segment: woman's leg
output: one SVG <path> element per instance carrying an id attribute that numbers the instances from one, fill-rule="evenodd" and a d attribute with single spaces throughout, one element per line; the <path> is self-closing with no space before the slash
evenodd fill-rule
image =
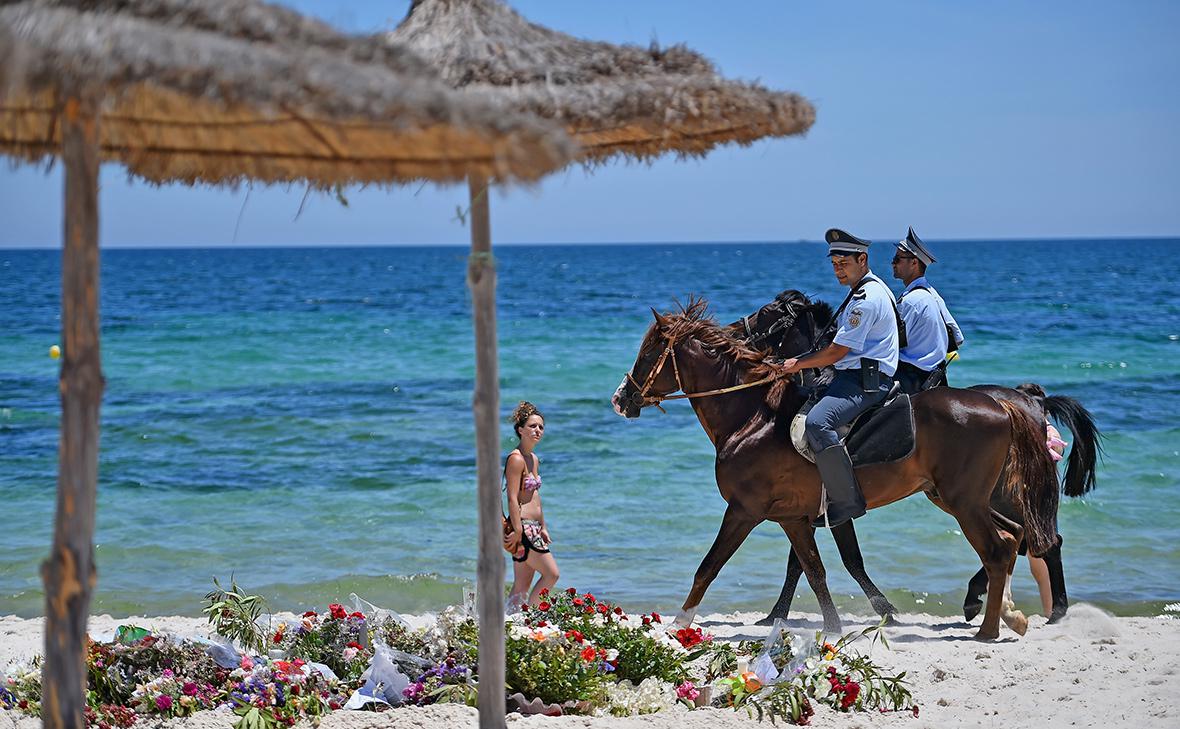
<path id="1" fill-rule="evenodd" d="M 536 570 L 526 562 L 517 562 L 513 560 L 513 583 L 509 597 L 509 605 L 517 604 L 522 605 L 527 602 L 529 590 Z"/>
<path id="2" fill-rule="evenodd" d="M 540 601 L 540 590 L 545 589 L 552 589 L 559 578 L 559 570 L 554 557 L 550 552 L 542 553 L 530 550 L 526 564 L 532 569 L 540 573 L 540 577 L 532 588 L 529 595 L 529 604 L 536 606 Z"/>
<path id="3" fill-rule="evenodd" d="M 1052 614 L 1053 604 L 1052 590 L 1047 566 L 1044 560 L 1029 554 L 1028 557 L 1029 568 L 1032 575 L 1037 583 L 1043 611 L 1043 613 L 1047 618 Z"/>

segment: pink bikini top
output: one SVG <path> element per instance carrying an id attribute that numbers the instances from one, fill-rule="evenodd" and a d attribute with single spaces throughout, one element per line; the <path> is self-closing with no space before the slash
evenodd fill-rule
<path id="1" fill-rule="evenodd" d="M 527 491 L 534 492 L 540 489 L 542 485 L 542 481 L 540 476 L 529 473 L 523 477 L 522 484 L 523 488 Z"/>

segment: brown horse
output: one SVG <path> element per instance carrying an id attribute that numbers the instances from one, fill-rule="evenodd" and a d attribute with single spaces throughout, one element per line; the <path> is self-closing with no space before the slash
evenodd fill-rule
<path id="1" fill-rule="evenodd" d="M 655 321 L 646 334 L 632 368 L 611 400 L 618 414 L 637 418 L 641 410 L 683 390 L 716 450 L 715 475 L 719 491 L 728 504 L 718 535 L 699 567 L 677 621 L 690 624 L 710 583 L 756 525 L 768 519 L 784 529 L 823 608 L 825 631 L 839 632 L 841 619 L 832 604 L 811 524 L 819 511 L 821 486 L 817 468 L 794 450 L 787 433 L 790 418 L 803 403 L 803 395 L 790 378 L 781 377 L 773 365 L 706 315 L 707 302 L 692 299 L 679 313 L 663 316 L 653 310 Z M 1020 539 L 1026 539 L 1033 554 L 1043 553 L 1054 545 L 1057 489 L 1035 489 L 1024 484 L 1052 484 L 1053 465 L 1044 446 L 1044 427 L 1019 409 L 975 391 L 939 388 L 912 397 L 917 434 L 913 455 L 899 462 L 858 467 L 857 476 L 869 508 L 876 508 L 923 491 L 959 522 L 962 532 L 983 561 L 989 586 L 984 620 L 976 638 L 997 639 L 1001 615 L 1021 635 L 1028 626 L 1024 616 L 1012 611 L 1004 595 Z M 991 511 L 989 500 L 995 488 L 1007 489 L 1023 512 L 1024 530 Z"/>

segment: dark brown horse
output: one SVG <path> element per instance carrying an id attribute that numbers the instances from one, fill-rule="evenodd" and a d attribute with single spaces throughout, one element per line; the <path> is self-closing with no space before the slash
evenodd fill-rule
<path id="1" fill-rule="evenodd" d="M 1073 398 L 1048 394 L 1038 385 L 1030 383 L 1014 388 L 991 385 L 977 385 L 970 388 L 1020 406 L 1039 422 L 1051 417 L 1068 428 L 1074 439 L 1061 487 L 1063 495 L 1075 497 L 1088 493 L 1095 485 L 1097 458 L 1101 451 L 1101 435 L 1089 411 Z M 800 356 L 827 343 L 821 332 L 832 315 L 832 308 L 822 301 L 812 301 L 799 291 L 783 291 L 773 301 L 752 314 L 730 325 L 729 329 L 738 337 L 759 349 L 765 349 L 780 357 Z M 875 611 L 881 616 L 890 616 L 898 612 L 867 575 L 853 524 L 849 521 L 833 529 L 832 535 L 846 569 L 862 588 Z M 1051 624 L 1060 620 L 1067 612 L 1068 600 L 1061 556 L 1061 539 L 1058 535 L 1055 545 L 1043 557 L 1047 565 L 1052 596 Z M 793 549 L 789 555 L 783 588 L 775 605 L 760 624 L 770 624 L 776 619 L 787 617 L 803 569 Z M 972 620 L 983 607 L 982 596 L 987 590 L 987 572 L 982 567 L 970 581 L 964 605 L 964 617 Z M 1004 517 L 1018 523 L 1023 520 L 1019 505 L 1012 501 L 1005 490 L 999 489 L 992 493 L 991 507 Z M 1020 546 L 1021 554 L 1027 549 L 1023 541 Z"/>
<path id="2" fill-rule="evenodd" d="M 612 398 L 617 413 L 636 418 L 643 407 L 657 404 L 679 390 L 685 392 L 716 451 L 715 476 L 720 493 L 728 505 L 716 539 L 698 569 L 678 622 L 690 623 L 710 583 L 756 525 L 768 519 L 777 522 L 786 533 L 823 608 L 825 631 L 838 632 L 841 625 L 827 589 L 825 573 L 810 524 L 819 511 L 820 481 L 817 469 L 794 450 L 787 433 L 790 419 L 804 399 L 792 379 L 779 377 L 774 366 L 706 315 L 706 301 L 693 300 L 676 315 L 655 315 L 631 370 Z M 976 638 L 997 639 L 1001 617 L 1020 634 L 1028 627 L 1023 616 L 1011 611 L 1005 592 L 1020 538 L 1026 539 L 1033 554 L 1042 554 L 1054 545 L 1057 490 L 1024 486 L 1047 483 L 1053 465 L 1044 446 L 1043 426 L 1020 409 L 976 391 L 940 388 L 913 397 L 917 441 L 913 454 L 900 462 L 859 467 L 856 473 L 869 508 L 876 508 L 922 491 L 956 519 L 987 571 L 989 588 L 985 616 Z M 1024 529 L 992 511 L 988 501 L 996 488 L 1007 489 L 1022 509 Z"/>

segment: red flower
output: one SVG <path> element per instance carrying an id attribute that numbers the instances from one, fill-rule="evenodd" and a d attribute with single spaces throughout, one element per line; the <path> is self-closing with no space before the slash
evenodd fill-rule
<path id="1" fill-rule="evenodd" d="M 364 619 L 364 617 L 365 617 L 363 613 L 359 611 L 354 611 L 351 615 L 352 618 Z"/>
<path id="2" fill-rule="evenodd" d="M 586 593 L 584 596 L 585 601 L 593 604 L 596 600 L 594 596 L 590 593 Z"/>
<path id="3" fill-rule="evenodd" d="M 623 611 L 621 607 L 616 606 L 614 609 L 614 613 L 618 615 L 623 615 Z"/>
<path id="4" fill-rule="evenodd" d="M 343 619 L 349 615 L 342 605 L 334 603 L 329 605 L 330 617 L 337 619 Z"/>
<path id="5" fill-rule="evenodd" d="M 584 642 L 584 635 L 576 630 L 570 630 L 565 633 L 566 638 L 574 641 L 580 643 Z"/>
<path id="6" fill-rule="evenodd" d="M 346 647 L 350 647 L 359 650 L 363 650 L 363 646 L 355 641 L 351 641 L 346 644 Z"/>
<path id="7" fill-rule="evenodd" d="M 597 656 L 597 651 L 593 646 L 588 646 L 582 650 L 581 655 L 582 659 L 587 662 L 593 662 Z"/>
<path id="8" fill-rule="evenodd" d="M 283 632 L 284 631 L 280 630 L 274 633 L 273 639 L 273 643 L 278 644 L 282 642 L 283 636 Z"/>
<path id="9" fill-rule="evenodd" d="M 598 612 L 605 615 L 609 613 L 609 609 L 607 605 L 600 603 L 597 607 Z"/>
<path id="10" fill-rule="evenodd" d="M 546 627 L 547 625 L 547 621 L 543 620 L 542 620 L 537 623 L 537 627 Z"/>
<path id="11" fill-rule="evenodd" d="M 675 636 L 684 648 L 689 649 L 703 642 L 704 639 L 701 628 L 682 628 L 675 633 Z"/>
<path id="12" fill-rule="evenodd" d="M 551 608 L 551 604 L 547 601 L 543 601 L 538 604 L 537 608 L 541 611 L 547 611 Z"/>
<path id="13" fill-rule="evenodd" d="M 586 614 L 592 615 L 594 613 L 594 609 L 591 605 L 586 605 L 582 611 Z"/>
<path id="14" fill-rule="evenodd" d="M 581 607 L 584 603 L 584 602 L 581 598 L 575 597 L 572 601 L 573 605 L 576 606 Z"/>
<path id="15" fill-rule="evenodd" d="M 652 613 L 651 614 L 652 620 L 657 623 L 661 623 L 662 622 L 659 614 L 654 612 Z"/>
<path id="16" fill-rule="evenodd" d="M 919 707 L 915 704 L 912 708 L 912 712 L 914 717 L 917 718 L 919 715 Z"/>
<path id="17" fill-rule="evenodd" d="M 543 588 L 539 593 L 539 595 L 543 597 L 547 596 L 551 593 L 550 592 L 549 588 Z"/>
<path id="18" fill-rule="evenodd" d="M 318 615 L 316 611 L 312 610 L 309 610 L 302 614 L 302 617 L 306 618 L 311 617 L 315 617 Z"/>
<path id="19" fill-rule="evenodd" d="M 651 624 L 651 620 L 649 616 L 645 615 L 642 618 L 642 624 L 646 626 Z"/>
<path id="20" fill-rule="evenodd" d="M 571 587 L 566 590 L 566 592 L 571 596 L 576 596 L 577 592 L 576 588 Z"/>

